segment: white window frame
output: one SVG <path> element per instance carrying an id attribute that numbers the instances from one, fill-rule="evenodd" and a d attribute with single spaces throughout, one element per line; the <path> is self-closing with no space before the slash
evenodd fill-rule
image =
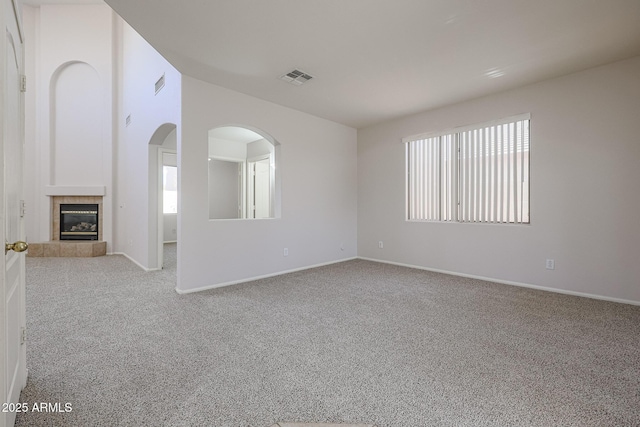
<path id="1" fill-rule="evenodd" d="M 167 202 L 166 197 L 167 193 L 166 186 L 166 172 L 165 168 L 174 168 L 177 177 L 177 166 L 162 164 L 162 182 L 161 184 L 163 195 L 162 201 L 163 199 L 162 213 L 166 215 L 172 215 L 170 214 L 177 215 L 177 188 L 175 192 L 176 194 L 176 202 L 175 211 L 166 211 L 167 206 Z"/>
<path id="2" fill-rule="evenodd" d="M 403 138 L 405 146 L 406 205 L 405 220 L 410 221 L 511 224 L 530 224 L 530 114 L 522 114 L 488 122 L 460 127 L 440 132 L 426 133 Z M 498 151 L 504 154 L 500 156 L 492 154 Z"/>

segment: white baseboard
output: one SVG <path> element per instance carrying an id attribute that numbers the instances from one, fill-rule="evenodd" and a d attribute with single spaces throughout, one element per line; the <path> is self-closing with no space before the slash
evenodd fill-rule
<path id="1" fill-rule="evenodd" d="M 261 279 L 268 278 L 305 270 L 339 263 L 357 259 L 356 257 L 349 258 L 322 263 L 298 268 L 252 277 L 233 281 L 210 285 L 192 289 L 184 290 L 178 289 L 176 286 L 175 291 L 179 294 L 186 294 L 198 292 L 229 286 L 245 283 Z"/>
<path id="2" fill-rule="evenodd" d="M 135 264 L 143 270 L 147 272 L 157 271 L 162 270 L 159 268 L 147 268 L 142 265 L 137 261 L 131 257 L 127 254 L 122 252 L 113 252 L 109 255 L 119 255 L 123 256 Z"/>
<path id="3" fill-rule="evenodd" d="M 599 295 L 567 290 L 536 285 L 481 276 L 425 267 L 409 264 L 371 258 L 363 257 L 357 257 L 358 259 L 375 262 L 394 265 L 440 273 L 468 278 L 521 287 L 569 295 L 626 304 L 640 306 L 640 301 L 629 300 Z"/>

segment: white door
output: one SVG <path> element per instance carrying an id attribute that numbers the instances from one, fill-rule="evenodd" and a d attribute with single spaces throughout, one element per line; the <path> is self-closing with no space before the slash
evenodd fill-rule
<path id="1" fill-rule="evenodd" d="M 254 218 L 270 218 L 270 162 L 268 158 L 254 163 Z"/>
<path id="2" fill-rule="evenodd" d="M 18 401 L 21 390 L 26 384 L 26 352 L 23 340 L 25 328 L 25 255 L 19 252 L 26 250 L 26 244 L 21 244 L 24 239 L 22 183 L 23 164 L 22 153 L 23 129 L 23 97 L 21 91 L 21 78 L 23 66 L 23 46 L 19 30 L 18 17 L 19 5 L 18 0 L 2 0 L 2 19 L 5 29 L 2 46 L 2 85 L 4 93 L 1 97 L 2 119 L 2 133 L 0 144 L 3 158 L 1 162 L 3 185 L 0 185 L 0 214 L 3 220 L 0 229 L 0 239 L 7 243 L 0 278 L 3 298 L 1 318 L 2 366 L 1 380 L 2 392 L 2 403 L 14 403 Z M 0 427 L 13 426 L 16 413 L 8 406 L 9 412 L 1 412 Z"/>

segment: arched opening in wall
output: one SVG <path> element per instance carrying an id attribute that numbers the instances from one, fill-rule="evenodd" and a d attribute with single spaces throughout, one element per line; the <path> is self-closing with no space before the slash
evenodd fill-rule
<path id="1" fill-rule="evenodd" d="M 149 142 L 149 240 L 149 252 L 150 256 L 149 265 L 161 269 L 177 269 L 177 242 L 178 238 L 177 227 L 178 206 L 177 179 L 178 174 L 177 153 L 177 129 L 174 123 L 166 123 L 157 128 Z"/>
<path id="2" fill-rule="evenodd" d="M 208 174 L 209 220 L 234 219 L 259 219 L 280 218 L 280 212 L 279 143 L 270 135 L 258 129 L 242 125 L 228 125 L 211 129 L 208 133 Z"/>

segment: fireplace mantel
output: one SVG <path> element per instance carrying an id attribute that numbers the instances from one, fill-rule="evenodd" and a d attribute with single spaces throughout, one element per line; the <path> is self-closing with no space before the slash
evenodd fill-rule
<path id="1" fill-rule="evenodd" d="M 106 186 L 54 186 L 45 186 L 45 195 L 48 196 L 106 196 Z"/>

